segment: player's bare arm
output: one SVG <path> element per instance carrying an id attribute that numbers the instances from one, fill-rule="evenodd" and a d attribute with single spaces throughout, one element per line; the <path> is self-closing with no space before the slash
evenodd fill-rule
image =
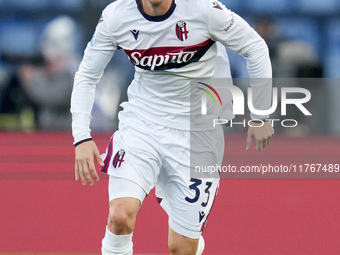
<path id="1" fill-rule="evenodd" d="M 252 144 L 252 140 L 254 139 L 256 143 L 256 150 L 261 151 L 268 145 L 270 141 L 274 134 L 274 130 L 270 121 L 262 123 L 252 123 L 252 126 L 249 127 L 247 134 L 246 146 L 246 150 L 250 149 Z"/>
<path id="2" fill-rule="evenodd" d="M 104 166 L 103 161 L 99 153 L 99 151 L 94 141 L 91 140 L 80 144 L 76 146 L 75 151 L 75 179 L 76 181 L 80 179 L 85 186 L 88 182 L 92 187 L 94 184 L 94 180 L 99 181 L 99 177 L 95 167 L 95 160 L 100 166 Z"/>

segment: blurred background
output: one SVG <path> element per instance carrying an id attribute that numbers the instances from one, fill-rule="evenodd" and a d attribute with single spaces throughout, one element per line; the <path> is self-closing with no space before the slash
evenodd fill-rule
<path id="1" fill-rule="evenodd" d="M 91 188 L 85 187 L 74 181 L 74 151 L 71 134 L 70 96 L 73 84 L 73 78 L 81 60 L 85 46 L 92 36 L 102 10 L 112 0 L 0 0 L 0 191 L 1 210 L 0 247 L 1 254 L 99 254 L 101 239 L 104 235 L 107 213 L 107 175 L 100 174 L 101 181 Z M 339 163 L 339 140 L 340 126 L 340 0 L 221 0 L 225 5 L 240 15 L 252 25 L 266 41 L 270 50 L 276 87 L 303 87 L 311 91 L 312 99 L 305 107 L 312 112 L 313 117 L 306 117 L 295 107 L 288 108 L 289 116 L 283 117 L 299 120 L 299 127 L 292 129 L 275 128 L 278 134 L 271 143 L 270 149 L 259 153 L 255 149 L 245 152 L 245 130 L 241 128 L 227 129 L 232 135 L 227 135 L 224 165 L 249 166 L 269 163 L 273 165 L 317 163 L 327 166 Z M 306 254 L 311 255 L 340 254 L 339 234 L 340 229 L 339 172 L 329 174 L 328 179 L 321 179 L 311 174 L 302 179 L 291 176 L 286 178 L 232 179 L 223 178 L 208 227 L 205 231 L 206 254 Z M 109 65 L 97 89 L 92 122 L 93 135 L 100 151 L 104 151 L 111 132 L 117 128 L 117 113 L 120 102 L 126 100 L 126 89 L 133 76 L 134 68 L 122 51 L 117 51 Z M 137 254 L 167 254 L 167 218 L 152 195 L 147 197 L 139 214 L 135 234 L 135 250 Z M 245 90 L 247 83 L 246 65 L 242 58 L 228 51 L 235 84 Z M 50 132 L 1 132 L 6 131 L 54 131 Z"/>
<path id="2" fill-rule="evenodd" d="M 71 94 L 74 74 L 78 68 L 82 55 L 87 43 L 91 38 L 102 10 L 111 0 L 0 0 L 0 130 L 35 130 L 70 131 L 71 123 L 71 116 L 69 112 Z M 312 99 L 308 106 L 313 115 L 310 119 L 292 114 L 302 125 L 293 132 L 277 127 L 278 132 L 290 132 L 298 135 L 315 134 L 340 134 L 340 101 L 338 97 L 340 90 L 339 81 L 335 78 L 340 78 L 340 0 L 274 0 L 221 0 L 225 5 L 248 21 L 266 41 L 269 47 L 273 66 L 274 77 L 280 79 L 274 86 L 303 86 L 311 91 Z M 93 113 L 92 130 L 96 132 L 113 132 L 117 127 L 117 114 L 120 102 L 126 100 L 126 89 L 133 76 L 133 66 L 122 51 L 117 51 L 98 86 Z M 228 51 L 230 58 L 233 78 L 247 78 L 246 65 L 242 58 Z M 281 79 L 292 78 L 310 78 L 299 84 L 290 84 L 290 80 Z M 230 132 L 239 132 L 237 128 Z M 245 88 L 240 80 L 240 87 Z"/>

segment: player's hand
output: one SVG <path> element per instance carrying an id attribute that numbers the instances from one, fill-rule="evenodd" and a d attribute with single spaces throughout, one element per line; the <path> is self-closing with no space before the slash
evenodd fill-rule
<path id="1" fill-rule="evenodd" d="M 268 145 L 271 139 L 274 134 L 274 130 L 270 121 L 266 122 L 264 122 L 262 127 L 262 123 L 252 123 L 252 126 L 249 127 L 247 135 L 246 146 L 246 150 L 248 150 L 251 148 L 253 137 L 256 142 L 256 150 L 261 151 Z"/>
<path id="2" fill-rule="evenodd" d="M 99 151 L 94 141 L 91 140 L 80 144 L 75 148 L 75 178 L 76 182 L 80 178 L 84 186 L 88 182 L 91 186 L 95 185 L 93 180 L 99 181 L 99 177 L 94 164 L 94 158 L 100 166 L 104 166 L 103 161 L 99 153 Z"/>

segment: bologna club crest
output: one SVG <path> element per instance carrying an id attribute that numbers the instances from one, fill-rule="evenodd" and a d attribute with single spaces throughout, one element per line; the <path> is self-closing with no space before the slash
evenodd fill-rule
<path id="1" fill-rule="evenodd" d="M 178 21 L 176 25 L 176 34 L 179 40 L 184 41 L 188 39 L 188 36 L 189 32 L 188 27 L 186 23 L 187 22 L 185 22 L 181 20 L 182 21 Z"/>
<path id="2" fill-rule="evenodd" d="M 125 151 L 122 149 L 120 149 L 116 154 L 113 160 L 113 167 L 115 168 L 119 168 L 124 161 Z"/>

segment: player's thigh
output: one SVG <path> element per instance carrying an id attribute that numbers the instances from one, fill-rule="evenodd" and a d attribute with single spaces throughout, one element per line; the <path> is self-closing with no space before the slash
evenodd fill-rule
<path id="1" fill-rule="evenodd" d="M 219 184 L 219 178 L 207 179 L 202 179 L 190 178 L 190 180 L 186 181 L 186 185 L 176 182 L 172 182 L 168 184 L 168 190 L 161 204 L 168 214 L 169 218 L 169 227 L 178 234 L 194 239 L 198 239 L 200 236 L 207 222 L 208 216 L 211 211 L 218 188 Z"/>
<path id="2" fill-rule="evenodd" d="M 134 119 L 129 123 L 120 123 L 120 128 L 111 139 L 107 147 L 104 162 L 104 166 L 102 171 L 118 179 L 129 180 L 137 184 L 148 194 L 155 184 L 159 173 L 159 156 L 157 148 L 155 145 L 154 131 L 150 125 L 139 119 Z M 119 194 L 114 198 L 131 195 L 130 190 L 125 185 L 121 185 L 121 190 L 116 190 Z"/>
<path id="3" fill-rule="evenodd" d="M 113 233 L 120 234 L 125 234 L 133 231 L 136 216 L 139 208 L 145 197 L 154 186 L 159 173 L 158 156 L 157 150 L 153 145 L 152 141 L 153 137 L 153 131 L 151 127 L 142 121 L 134 118 L 131 123 L 121 123 L 119 131 L 111 138 L 107 148 L 104 163 L 103 172 L 110 174 L 109 183 L 109 189 L 110 211 L 108 219 L 108 227 Z"/>
<path id="4" fill-rule="evenodd" d="M 179 234 L 194 239 L 198 239 L 205 225 L 219 187 L 219 174 L 195 173 L 196 165 L 221 165 L 222 161 L 224 144 L 223 133 L 220 129 L 207 132 L 191 132 L 190 139 L 190 147 L 181 150 L 181 157 L 178 156 L 179 149 L 174 144 L 173 151 L 170 147 L 167 157 L 166 168 L 161 171 L 156 188 L 160 188 L 160 192 L 156 192 L 162 195 L 163 199 L 161 205 L 165 210 L 169 216 L 169 224 L 170 228 Z M 186 136 L 182 135 L 182 139 Z"/>
<path id="5" fill-rule="evenodd" d="M 181 255 L 182 254 L 188 255 L 192 254 L 192 255 L 196 254 L 196 252 L 198 245 L 199 239 L 193 239 L 179 234 L 173 230 L 169 227 L 168 242 L 169 249 L 171 254 Z"/>
<path id="6" fill-rule="evenodd" d="M 109 195 L 110 203 L 108 221 L 108 227 L 110 231 L 116 234 L 128 234 L 132 232 L 134 228 L 137 214 L 141 205 L 146 194 L 142 187 L 136 183 L 132 181 L 125 179 L 117 178 L 110 175 L 109 182 Z"/>

